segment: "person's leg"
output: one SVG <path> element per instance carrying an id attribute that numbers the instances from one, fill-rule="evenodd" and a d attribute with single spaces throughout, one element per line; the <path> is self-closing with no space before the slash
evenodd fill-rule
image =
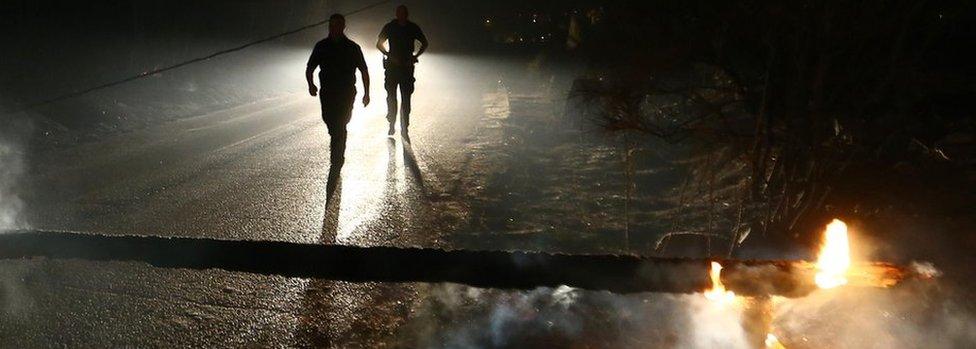
<path id="1" fill-rule="evenodd" d="M 330 137 L 330 160 L 333 165 L 341 165 L 344 161 L 347 133 L 346 127 L 351 117 L 351 112 L 355 95 L 355 89 L 351 92 L 347 91 L 323 91 L 321 96 L 323 115 Z"/>
<path id="2" fill-rule="evenodd" d="M 335 120 L 335 135 L 332 139 L 333 143 L 332 147 L 333 151 L 332 158 L 332 162 L 341 166 L 344 162 L 347 139 L 347 126 L 350 121 L 356 93 L 355 88 L 350 91 L 345 91 L 341 92 L 337 95 L 338 99 L 336 105 L 336 113 L 337 117 Z"/>
<path id="3" fill-rule="evenodd" d="M 347 135 L 345 126 L 338 123 L 335 123 L 330 131 L 330 160 L 333 165 L 342 164 L 344 163 L 344 157 L 346 138 Z"/>
<path id="4" fill-rule="evenodd" d="M 404 68 L 400 77 L 401 109 L 401 126 L 403 130 L 407 130 L 410 121 L 411 103 L 411 96 L 414 91 L 415 81 L 413 74 L 413 65 Z"/>
<path id="5" fill-rule="evenodd" d="M 335 110 L 336 109 L 332 104 L 326 107 L 330 110 L 322 115 L 325 122 L 330 139 L 330 163 L 335 164 L 343 158 L 344 148 L 344 132 L 339 129 L 344 128 L 338 119 Z"/>
<path id="6" fill-rule="evenodd" d="M 387 98 L 386 98 L 388 110 L 387 117 L 389 124 L 389 135 L 394 135 L 394 125 L 396 121 L 397 113 L 397 98 L 396 94 L 397 88 L 397 80 L 395 77 L 395 68 L 387 65 L 385 68 L 385 76 L 384 87 L 387 93 Z"/>
<path id="7" fill-rule="evenodd" d="M 326 131 L 329 131 L 329 161 L 335 161 L 335 151 L 336 145 L 335 141 L 336 135 L 335 136 L 336 130 L 335 113 L 332 106 L 334 102 L 332 97 L 325 93 L 324 89 L 319 92 L 319 101 L 322 105 L 322 121 L 325 121 L 325 127 Z"/>

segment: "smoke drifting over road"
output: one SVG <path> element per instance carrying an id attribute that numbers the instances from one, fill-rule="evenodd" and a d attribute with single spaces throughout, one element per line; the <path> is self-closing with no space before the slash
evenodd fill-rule
<path id="1" fill-rule="evenodd" d="M 24 207 L 24 203 L 20 196 L 21 184 L 22 177 L 26 170 L 26 160 L 25 151 L 27 138 L 31 133 L 31 122 L 8 115 L 1 116 L 5 125 L 0 128 L 0 232 L 16 228 L 25 228 L 25 223 L 21 218 L 21 213 Z"/>
<path id="2" fill-rule="evenodd" d="M 976 341 L 976 321 L 968 301 L 962 300 L 957 291 L 937 283 L 919 283 L 891 289 L 865 290 L 850 289 L 815 293 L 809 297 L 789 300 L 777 305 L 774 324 L 780 331 L 779 335 L 802 343 L 803 347 L 815 348 L 826 347 L 865 348 L 958 348 L 967 347 Z"/>
<path id="3" fill-rule="evenodd" d="M 516 292 L 475 288 L 452 284 L 441 284 L 431 287 L 431 296 L 414 307 L 417 317 L 403 333 L 408 335 L 399 342 L 409 347 L 430 348 L 586 347 L 631 348 L 756 348 L 755 343 L 750 339 L 749 310 L 739 306 L 720 306 L 699 294 L 677 295 L 651 293 L 624 295 L 559 287 Z M 919 282 L 892 289 L 867 289 L 849 288 L 816 292 L 807 298 L 774 300 L 774 310 L 769 314 L 770 330 L 789 348 L 960 348 L 976 340 L 976 320 L 948 289 L 936 283 Z"/>
<path id="4" fill-rule="evenodd" d="M 424 348 L 595 347 L 632 348 L 644 347 L 665 348 L 749 348 L 744 331 L 740 325 L 740 316 L 734 309 L 715 306 L 700 295 L 673 295 L 648 293 L 627 295 L 579 290 L 563 286 L 516 292 L 474 288 L 452 284 L 441 284 L 431 288 L 431 295 L 416 310 L 419 317 L 409 325 L 412 338 L 401 340 L 406 346 Z"/>

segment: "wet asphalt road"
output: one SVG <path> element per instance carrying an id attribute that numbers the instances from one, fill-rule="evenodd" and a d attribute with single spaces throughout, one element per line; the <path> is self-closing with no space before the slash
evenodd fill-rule
<path id="1" fill-rule="evenodd" d="M 330 200 L 326 195 L 329 184 L 328 137 L 314 98 L 301 95 L 284 96 L 126 133 L 101 135 L 98 141 L 46 150 L 32 157 L 26 182 L 24 219 L 35 229 L 87 232 L 288 241 L 312 243 L 591 253 L 653 253 L 649 247 L 666 222 L 655 211 L 668 208 L 659 197 L 681 177 L 663 163 L 669 149 L 652 147 L 633 174 L 636 188 L 627 184 L 620 144 L 612 137 L 583 130 L 561 108 L 566 85 L 556 74 L 526 68 L 533 64 L 432 55 L 421 64 L 410 141 L 386 135 L 384 94 L 375 81 L 370 108 L 357 107 L 351 127 L 346 160 Z M 699 295 L 615 294 L 562 288 L 521 291 L 481 289 L 455 284 L 341 282 L 222 271 L 155 268 L 144 263 L 32 259 L 0 261 L 0 347 L 134 347 L 531 348 L 747 348 L 736 309 L 718 310 Z M 910 329 L 938 329 L 931 338 L 959 343 L 974 343 L 969 327 L 959 327 L 961 315 L 925 317 L 933 309 L 957 309 L 958 305 L 939 297 L 940 284 L 923 284 L 896 289 L 822 294 L 777 306 L 773 327 L 789 347 L 920 347 Z M 809 321 L 829 312 L 832 321 Z"/>
<path id="2" fill-rule="evenodd" d="M 346 160 L 331 200 L 325 200 L 330 168 L 328 138 L 316 98 L 296 95 L 268 100 L 124 134 L 106 136 L 99 141 L 48 152 L 31 163 L 26 219 L 33 228 L 116 234 L 140 234 L 368 245 L 441 246 L 441 233 L 463 219 L 463 208 L 451 194 L 461 189 L 461 173 L 469 155 L 463 146 L 486 113 L 484 105 L 504 96 L 493 77 L 499 67 L 465 58 L 430 55 L 420 67 L 409 144 L 399 135 L 387 138 L 382 83 L 373 82 L 373 102 L 367 109 L 357 103 L 350 129 Z M 295 279 L 225 272 L 158 269 L 136 263 L 101 263 L 33 260 L 3 262 L 3 318 L 0 333 L 4 346 L 210 346 L 223 347 L 280 345 L 289 346 L 329 345 L 344 347 L 373 346 L 393 343 L 392 332 L 409 315 L 403 312 L 424 285 L 383 285 Z M 468 78 L 450 78 L 461 70 Z"/>
<path id="3" fill-rule="evenodd" d="M 385 106 L 378 62 L 370 62 L 374 78 L 371 105 L 354 109 L 344 167 L 330 182 L 329 141 L 316 98 L 303 95 L 283 96 L 125 133 L 100 135 L 96 141 L 45 150 L 31 157 L 25 185 L 23 217 L 32 229 L 123 234 L 265 240 L 352 245 L 590 253 L 646 253 L 659 228 L 652 209 L 660 206 L 660 192 L 675 180 L 672 169 L 655 167 L 658 159 L 640 165 L 632 179 L 653 185 L 629 187 L 619 141 L 588 129 L 563 108 L 573 67 L 545 68 L 542 56 L 525 61 L 430 54 L 419 66 L 410 139 L 386 136 Z M 0 346 L 21 347 L 502 347 L 689 347 L 675 337 L 684 325 L 670 322 L 649 330 L 646 325 L 666 311 L 695 309 L 698 297 L 617 296 L 602 292 L 544 288 L 532 291 L 487 290 L 452 284 L 339 282 L 210 270 L 162 269 L 139 263 L 33 259 L 0 261 Z"/>
<path id="4" fill-rule="evenodd" d="M 463 140 L 472 133 L 483 112 L 483 95 L 497 95 L 483 79 L 447 79 L 446 72 L 424 72 L 424 68 L 455 64 L 464 59 L 432 56 L 419 69 L 418 75 L 428 77 L 420 84 L 414 107 L 411 141 L 386 135 L 385 108 L 381 84 L 374 82 L 373 103 L 366 109 L 358 102 L 350 129 L 346 163 L 336 184 L 338 191 L 330 215 L 326 215 L 326 190 L 330 168 L 327 131 L 319 116 L 318 98 L 296 95 L 264 101 L 206 115 L 180 120 L 142 131 L 110 136 L 102 140 L 45 154 L 32 164 L 30 207 L 45 208 L 28 212 L 28 222 L 34 228 L 124 234 L 145 234 L 165 236 L 201 236 L 232 239 L 279 240 L 316 243 L 365 244 L 433 244 L 428 231 L 421 238 L 407 232 L 427 227 L 431 200 L 451 200 L 441 189 L 457 184 L 450 181 L 464 161 Z M 475 62 L 462 62 L 473 72 L 488 73 Z"/>
<path id="5" fill-rule="evenodd" d="M 373 104 L 365 109 L 358 103 L 351 123 L 346 161 L 336 182 L 329 182 L 328 138 L 315 97 L 292 95 L 171 122 L 148 129 L 101 137 L 98 141 L 46 152 L 32 160 L 27 189 L 25 218 L 32 228 L 113 234 L 135 234 L 347 244 L 492 249 L 502 247 L 476 233 L 469 238 L 455 238 L 471 227 L 496 228 L 502 234 L 515 219 L 491 213 L 501 197 L 519 194 L 505 191 L 473 200 L 493 184 L 485 176 L 497 166 L 496 150 L 510 147 L 518 140 L 501 129 L 521 102 L 531 104 L 530 114 L 548 103 L 545 89 L 514 94 L 504 83 L 506 76 L 527 80 L 522 65 L 429 54 L 420 68 L 409 142 L 386 134 L 384 94 L 374 66 Z M 444 285 L 355 283 L 286 278 L 211 270 L 160 269 L 137 263 L 102 263 L 79 261 L 30 260 L 2 261 L 3 307 L 0 335 L 5 346 L 26 347 L 208 346 L 213 347 L 267 346 L 404 347 L 445 345 L 436 336 L 414 333 L 435 322 L 417 318 L 440 317 L 441 298 L 481 291 L 443 291 Z M 471 224 L 474 216 L 499 222 L 503 225 Z M 513 229 L 516 242 L 525 240 L 520 228 Z M 327 201 L 327 190 L 331 185 L 337 189 Z M 526 244 L 521 249 L 538 249 L 546 247 Z M 491 313 L 488 308 L 473 313 Z"/>

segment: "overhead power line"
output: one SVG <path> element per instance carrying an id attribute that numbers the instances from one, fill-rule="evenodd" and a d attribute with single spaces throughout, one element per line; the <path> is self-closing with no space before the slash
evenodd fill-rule
<path id="1" fill-rule="evenodd" d="M 93 86 L 56 96 L 51 98 L 29 103 L 23 104 L 20 108 L 15 110 L 14 113 L 22 112 L 87 94 L 96 91 L 120 85 L 168 71 L 177 69 L 224 55 L 243 50 L 253 46 L 277 39 L 329 23 L 329 18 L 321 21 L 309 24 L 234 47 L 214 52 L 207 55 L 187 60 L 163 67 L 143 72 L 116 80 Z M 382 0 L 343 14 L 346 16 L 354 15 L 375 8 L 392 0 Z"/>

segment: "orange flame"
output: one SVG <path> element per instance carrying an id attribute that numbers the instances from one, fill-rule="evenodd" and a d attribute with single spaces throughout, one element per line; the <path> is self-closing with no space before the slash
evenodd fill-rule
<path id="1" fill-rule="evenodd" d="M 724 304 L 734 301 L 735 297 L 735 292 L 727 291 L 724 285 L 721 281 L 720 277 L 722 266 L 717 262 L 711 262 L 711 267 L 709 273 L 712 285 L 712 287 L 704 292 L 704 296 L 709 300 L 718 302 Z"/>
<path id="2" fill-rule="evenodd" d="M 770 333 L 768 333 L 766 338 L 764 342 L 765 346 L 766 349 L 786 349 L 786 347 L 780 342 L 776 336 Z"/>
<path id="3" fill-rule="evenodd" d="M 847 229 L 846 224 L 838 219 L 834 219 L 827 227 L 825 232 L 823 245 L 819 254 L 816 266 L 817 272 L 815 278 L 815 282 L 820 288 L 827 289 L 841 286 L 847 284 L 846 274 L 851 265 L 850 252 Z"/>

